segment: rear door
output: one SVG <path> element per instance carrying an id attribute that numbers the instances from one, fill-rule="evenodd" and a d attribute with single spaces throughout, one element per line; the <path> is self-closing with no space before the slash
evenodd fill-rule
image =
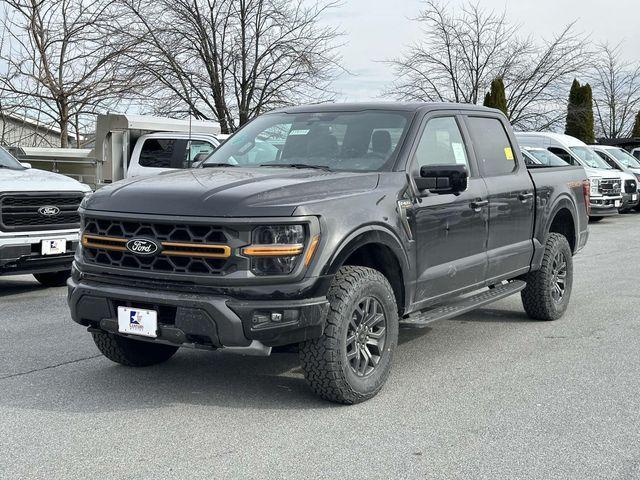
<path id="1" fill-rule="evenodd" d="M 488 218 L 487 207 L 482 204 L 487 201 L 485 184 L 473 162 L 468 143 L 461 124 L 462 120 L 453 110 L 441 113 L 429 114 L 424 120 L 412 153 L 409 172 L 412 178 L 419 177 L 420 166 L 429 165 L 466 165 L 470 177 L 467 190 L 458 194 L 435 194 L 425 191 L 412 208 L 413 228 L 416 245 L 417 284 L 415 300 L 418 308 L 423 303 L 484 282 L 487 264 L 486 247 Z"/>
<path id="2" fill-rule="evenodd" d="M 533 255 L 533 235 L 535 204 L 534 186 L 525 165 L 519 158 L 516 141 L 508 133 L 508 127 L 501 118 L 468 114 L 465 121 L 471 137 L 476 159 L 487 188 L 489 204 L 489 228 L 487 249 L 488 261 L 487 280 L 492 280 L 516 275 L 527 272 Z"/>

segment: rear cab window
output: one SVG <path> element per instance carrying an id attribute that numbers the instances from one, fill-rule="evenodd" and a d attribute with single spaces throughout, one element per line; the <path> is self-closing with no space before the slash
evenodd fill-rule
<path id="1" fill-rule="evenodd" d="M 512 145 L 503 124 L 499 119 L 490 117 L 471 116 L 467 116 L 466 121 L 476 155 L 479 167 L 485 176 L 489 177 L 509 174 L 515 172 L 518 166 L 517 164 L 515 150 Z"/>
<path id="2" fill-rule="evenodd" d="M 187 168 L 194 162 L 203 160 L 207 157 L 217 148 L 209 142 L 202 140 L 174 139 L 168 138 L 148 138 L 144 142 L 141 148 L 139 159 L 139 166 L 149 168 L 171 168 L 180 169 Z"/>

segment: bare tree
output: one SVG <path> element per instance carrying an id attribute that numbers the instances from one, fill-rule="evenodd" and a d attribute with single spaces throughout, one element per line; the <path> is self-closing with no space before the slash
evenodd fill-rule
<path id="1" fill-rule="evenodd" d="M 591 77 L 594 94 L 594 105 L 596 113 L 596 127 L 597 135 L 609 138 L 616 138 L 630 136 L 634 123 L 634 117 L 640 105 L 640 62 L 630 63 L 623 60 L 620 53 L 620 45 L 613 47 L 607 44 L 601 44 L 598 49 L 598 53 Z"/>
<path id="2" fill-rule="evenodd" d="M 545 130 L 560 124 L 565 120 L 566 100 L 569 85 L 575 73 L 585 71 L 591 60 L 588 40 L 582 35 L 575 32 L 575 24 L 571 23 L 549 41 L 544 40 L 539 44 L 531 43 L 529 49 L 523 50 L 513 65 L 507 72 L 505 78 L 506 82 L 508 117 L 515 126 L 524 129 Z"/>
<path id="3" fill-rule="evenodd" d="M 415 20 L 422 25 L 423 38 L 411 46 L 405 55 L 389 62 L 394 68 L 398 81 L 388 90 L 397 97 L 411 101 L 450 101 L 476 104 L 484 95 L 486 87 L 496 78 L 503 78 L 520 51 L 529 48 L 528 42 L 518 39 L 515 27 L 508 24 L 504 13 L 498 15 L 481 9 L 478 4 L 465 4 L 457 16 L 452 13 L 448 6 L 436 0 L 428 0 L 420 14 Z"/>
<path id="4" fill-rule="evenodd" d="M 129 45 L 112 43 L 104 33 L 107 26 L 111 26 L 119 20 L 111 14 L 109 0 L 1 0 L 7 9 L 2 27 L 10 41 L 0 53 L 1 71 L 5 72 L 0 76 L 0 93 L 3 97 L 12 99 L 31 115 L 59 128 L 61 147 L 68 146 L 70 136 L 74 133 L 79 144 L 81 125 L 86 115 L 118 102 L 133 87 L 118 60 Z"/>
<path id="5" fill-rule="evenodd" d="M 118 0 L 127 21 L 126 29 L 114 33 L 121 38 L 127 38 L 138 46 L 128 57 L 130 67 L 153 81 L 148 96 L 161 106 L 160 112 L 173 115 L 193 115 L 198 118 L 218 120 L 224 133 L 232 131 L 264 111 L 296 102 L 324 100 L 331 97 L 329 86 L 337 67 L 336 41 L 339 35 L 335 28 L 320 26 L 321 16 L 337 3 L 312 3 L 302 0 Z"/>
<path id="6" fill-rule="evenodd" d="M 520 27 L 509 23 L 505 12 L 497 13 L 483 9 L 477 4 L 467 3 L 456 15 L 447 5 L 435 0 L 428 0 L 417 20 L 422 26 L 423 38 L 410 47 L 405 55 L 390 61 L 398 79 L 386 92 L 400 99 L 412 101 L 450 101 L 476 104 L 480 102 L 492 81 L 497 78 L 503 79 L 507 96 L 507 115 L 513 123 L 522 128 L 546 128 L 563 119 L 563 113 L 556 115 L 558 105 L 563 105 L 569 80 L 575 72 L 583 68 L 589 57 L 584 54 L 588 44 L 583 36 L 575 33 L 573 24 L 568 25 L 562 32 L 549 41 L 536 42 L 531 36 L 522 37 L 517 34 Z"/>

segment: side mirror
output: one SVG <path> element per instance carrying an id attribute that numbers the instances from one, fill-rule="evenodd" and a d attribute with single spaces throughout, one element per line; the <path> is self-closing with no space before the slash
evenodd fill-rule
<path id="1" fill-rule="evenodd" d="M 30 163 L 26 162 L 20 162 L 20 163 L 23 167 L 28 169 L 32 168 L 32 165 Z"/>
<path id="2" fill-rule="evenodd" d="M 420 172 L 420 177 L 414 179 L 419 190 L 428 190 L 433 193 L 442 194 L 446 194 L 451 193 L 456 194 L 466 190 L 468 182 L 468 173 L 465 165 L 426 165 L 421 167 Z"/>

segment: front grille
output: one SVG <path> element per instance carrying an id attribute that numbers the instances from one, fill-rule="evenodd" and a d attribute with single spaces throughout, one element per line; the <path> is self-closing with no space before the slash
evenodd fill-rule
<path id="1" fill-rule="evenodd" d="M 27 193 L 25 194 L 8 194 L 0 195 L 0 229 L 7 231 L 31 230 L 35 227 L 42 230 L 66 228 L 77 228 L 79 224 L 78 208 L 83 198 L 83 194 L 79 193 L 44 194 L 36 193 Z M 57 213 L 53 215 L 45 215 L 39 211 L 43 207 L 52 207 Z"/>
<path id="2" fill-rule="evenodd" d="M 606 195 L 620 195 L 621 191 L 621 179 L 609 179 L 603 179 L 600 181 L 600 185 L 599 189 L 601 194 Z"/>
<path id="3" fill-rule="evenodd" d="M 85 218 L 82 239 L 84 261 L 90 264 L 133 270 L 140 270 L 153 272 L 204 275 L 224 275 L 237 271 L 240 262 L 247 261 L 232 256 L 228 242 L 238 237 L 232 229 L 218 226 L 146 222 L 105 219 Z M 162 247 L 156 255 L 137 255 L 126 249 L 127 242 L 134 238 L 142 238 L 151 239 Z"/>
<path id="4" fill-rule="evenodd" d="M 637 191 L 637 184 L 635 180 L 626 180 L 624 186 L 624 192 L 628 194 L 636 193 Z"/>

